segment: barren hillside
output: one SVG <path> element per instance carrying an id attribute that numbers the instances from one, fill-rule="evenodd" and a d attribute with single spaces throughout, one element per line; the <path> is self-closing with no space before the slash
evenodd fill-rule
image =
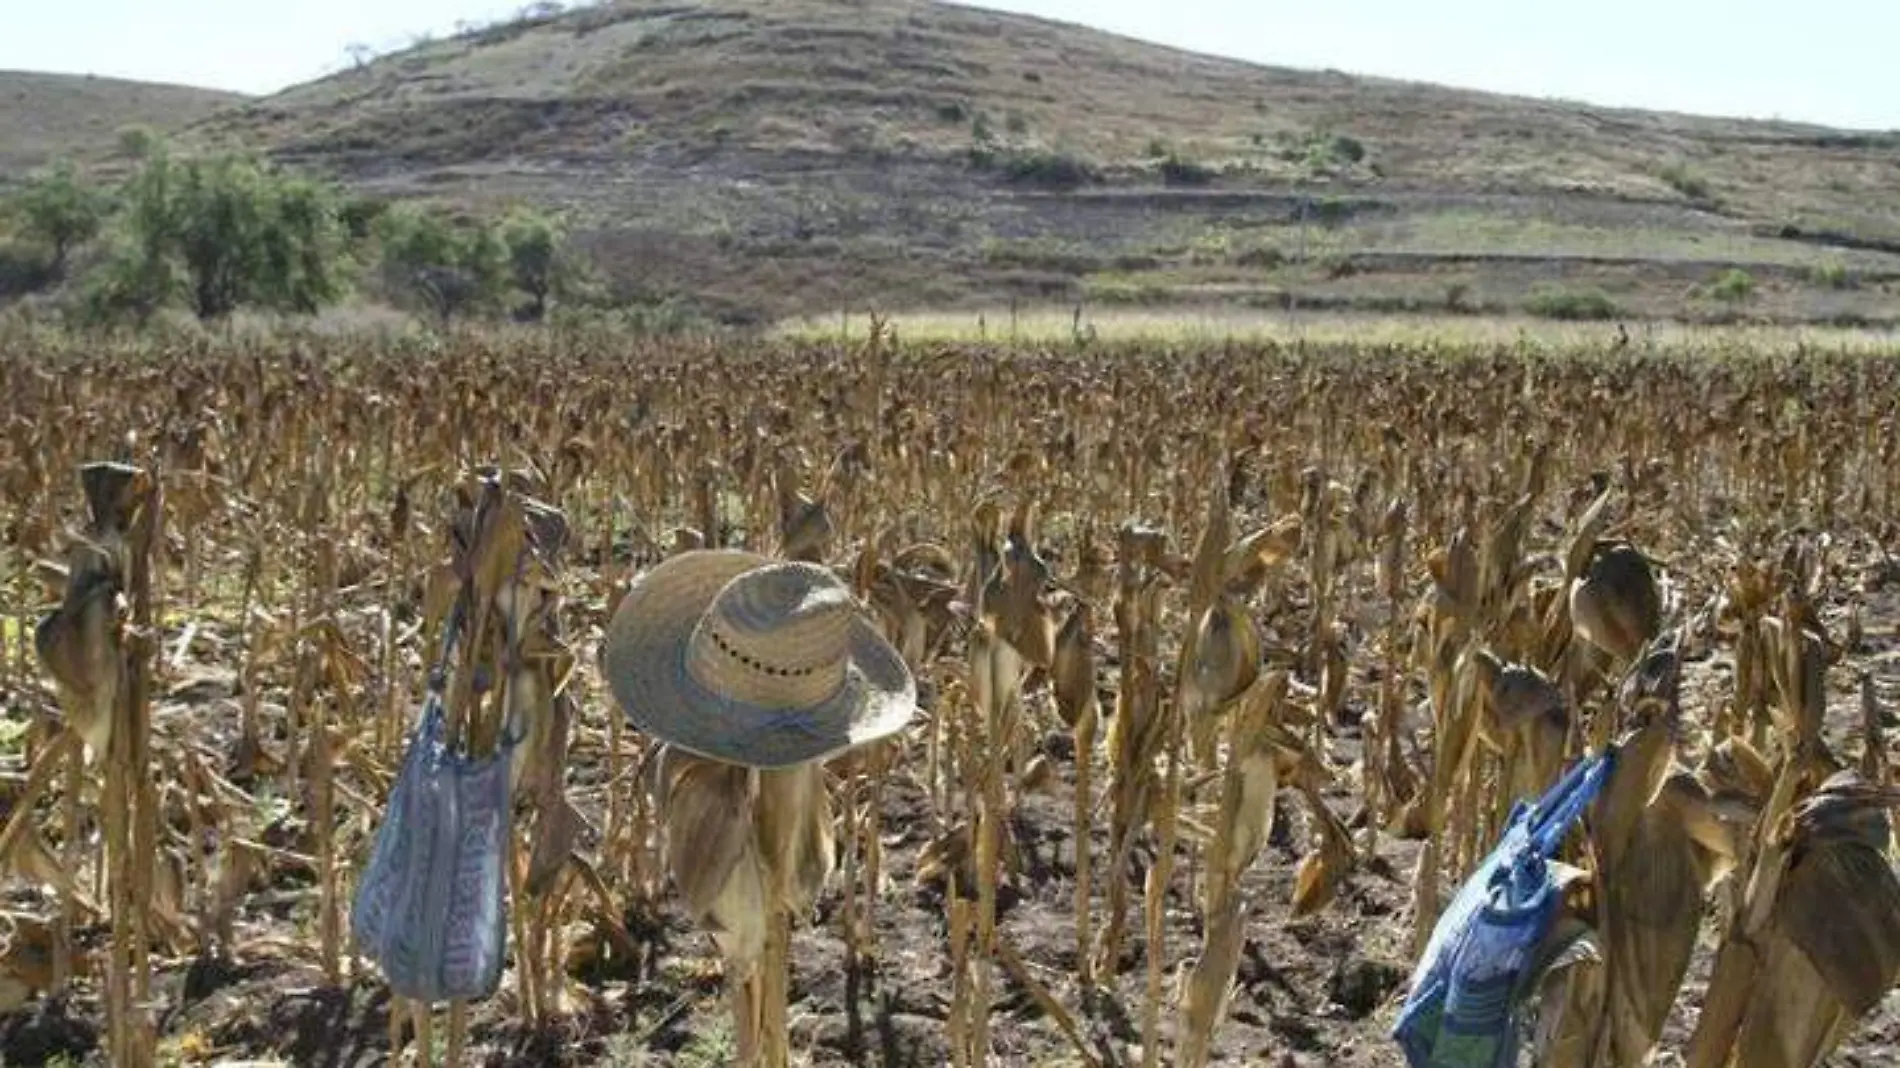
<path id="1" fill-rule="evenodd" d="M 1618 110 L 1214 59 L 1057 22 L 920 0 L 696 0 L 663 4 L 640 0 L 551 13 L 434 41 L 209 117 L 189 132 L 199 143 L 256 146 L 382 192 L 482 203 L 523 200 L 567 208 L 623 294 L 687 296 L 722 314 L 748 319 L 877 307 L 993 307 L 1006 302 L 1301 305 L 1372 310 L 1516 311 L 1538 294 L 1604 293 L 1616 315 L 1889 321 L 1900 317 L 1900 135 Z M 1733 266 L 1753 281 L 1744 301 L 1716 299 L 1711 281 Z"/>
<path id="2" fill-rule="evenodd" d="M 128 126 L 143 125 L 160 132 L 176 130 L 246 98 L 236 94 L 200 88 L 86 76 L 0 70 L 0 182 L 16 178 L 59 157 L 96 158 L 111 150 L 118 132 Z"/>

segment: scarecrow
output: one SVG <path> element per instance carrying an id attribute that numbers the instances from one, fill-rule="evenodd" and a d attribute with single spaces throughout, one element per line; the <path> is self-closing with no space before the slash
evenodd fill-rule
<path id="1" fill-rule="evenodd" d="M 670 558 L 636 580 L 615 611 L 601 651 L 601 667 L 616 701 L 635 728 L 657 741 L 648 784 L 666 824 L 666 865 L 696 921 L 707 929 L 726 961 L 740 1064 L 780 1067 L 787 1063 L 785 1017 L 791 921 L 810 910 L 832 869 L 833 833 L 823 762 L 898 733 L 916 709 L 916 684 L 901 654 L 883 638 L 845 584 L 824 566 L 730 550 L 692 550 Z"/>

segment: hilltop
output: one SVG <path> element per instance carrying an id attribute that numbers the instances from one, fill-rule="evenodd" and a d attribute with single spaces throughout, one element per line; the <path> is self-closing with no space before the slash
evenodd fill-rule
<path id="1" fill-rule="evenodd" d="M 1900 315 L 1900 135 L 1609 109 L 1326 72 L 1289 70 L 1201 56 L 1064 23 L 919 0 L 623 2 L 542 14 L 426 43 L 210 116 L 186 131 L 193 143 L 255 146 L 375 192 L 487 205 L 524 200 L 567 208 L 615 287 L 628 296 L 686 295 L 729 317 L 758 318 L 879 306 L 992 307 L 1011 301 L 1279 306 L 1291 292 L 1304 304 L 1371 309 L 1511 310 L 1551 286 L 1558 298 L 1598 290 L 1615 313 L 1891 320 Z M 1745 300 L 1719 299 L 1713 280 L 1732 267 L 1748 273 Z"/>
<path id="2" fill-rule="evenodd" d="M 174 132 L 246 99 L 239 94 L 193 87 L 89 76 L 0 70 L 0 179 L 17 178 L 60 157 L 96 158 L 109 151 L 119 131 L 130 126 L 145 126 L 158 133 Z"/>

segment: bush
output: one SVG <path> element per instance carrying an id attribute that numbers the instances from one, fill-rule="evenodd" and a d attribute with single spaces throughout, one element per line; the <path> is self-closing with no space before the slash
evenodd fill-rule
<path id="1" fill-rule="evenodd" d="M 128 314 L 144 319 L 182 293 L 200 319 L 222 318 L 244 304 L 307 315 L 337 301 L 345 293 L 348 258 L 334 187 L 275 169 L 248 156 L 220 156 L 176 162 L 159 146 L 125 185 L 114 252 L 85 286 L 88 313 L 98 319 Z"/>
<path id="2" fill-rule="evenodd" d="M 1711 199 L 1711 188 L 1706 179 L 1689 168 L 1685 163 L 1678 161 L 1663 167 L 1659 173 L 1660 178 L 1679 193 L 1693 201 L 1706 201 Z"/>
<path id="3" fill-rule="evenodd" d="M 1330 229 L 1340 226 L 1350 217 L 1352 209 L 1346 201 L 1334 196 L 1329 196 L 1311 204 L 1311 212 L 1316 222 L 1323 227 Z"/>
<path id="4" fill-rule="evenodd" d="M 713 332 L 717 324 L 701 309 L 691 303 L 675 297 L 644 297 L 616 307 L 565 305 L 552 310 L 548 322 L 553 329 L 583 334 L 598 332 L 609 342 L 615 337 L 629 333 L 641 336 L 672 336 Z"/>
<path id="5" fill-rule="evenodd" d="M 351 240 L 358 242 L 366 241 L 374 235 L 377 222 L 389 207 L 389 201 L 380 197 L 365 195 L 349 197 L 338 209 L 339 221 Z"/>
<path id="6" fill-rule="evenodd" d="M 70 162 L 61 162 L 51 170 L 35 176 L 7 205 L 21 235 L 44 246 L 49 256 L 48 267 L 54 279 L 64 274 L 71 250 L 97 236 L 103 227 L 110 203 L 105 194 L 81 181 Z"/>
<path id="7" fill-rule="evenodd" d="M 1269 270 L 1276 269 L 1285 263 L 1285 254 L 1277 246 L 1263 245 L 1249 248 L 1239 253 L 1234 261 L 1237 266 Z"/>
<path id="8" fill-rule="evenodd" d="M 1006 179 L 1015 184 L 1031 185 L 1058 191 L 1067 191 L 1099 180 L 1098 172 L 1092 164 L 1074 155 L 1059 152 L 1038 150 L 1034 151 L 1009 153 L 1001 159 L 1002 172 Z"/>
<path id="9" fill-rule="evenodd" d="M 400 303 L 428 310 L 446 324 L 453 317 L 494 308 L 506 293 L 511 265 L 508 246 L 493 226 L 456 222 L 440 211 L 407 204 L 391 208 L 377 224 L 381 248 L 381 275 L 390 297 Z"/>
<path id="10" fill-rule="evenodd" d="M 1211 168 L 1184 158 L 1171 152 L 1161 163 L 1159 170 L 1165 184 L 1172 186 L 1205 186 L 1210 184 L 1217 178 L 1217 172 Z"/>
<path id="11" fill-rule="evenodd" d="M 156 151 L 162 142 L 159 136 L 149 127 L 142 124 L 133 124 L 118 129 L 116 136 L 116 151 L 119 156 L 136 161 L 144 161 Z"/>
<path id="12" fill-rule="evenodd" d="M 1838 261 L 1833 261 L 1815 265 L 1810 271 L 1810 279 L 1813 284 L 1827 288 L 1839 290 L 1853 288 L 1854 280 L 1849 273 L 1845 264 Z"/>
<path id="13" fill-rule="evenodd" d="M 508 252 L 511 281 L 529 300 L 519 316 L 529 321 L 540 321 L 545 317 L 549 298 L 555 289 L 561 268 L 561 247 L 564 234 L 559 222 L 539 212 L 520 211 L 503 222 L 503 239 Z"/>
<path id="14" fill-rule="evenodd" d="M 1610 297 L 1598 289 L 1574 290 L 1546 289 L 1534 293 L 1525 301 L 1524 308 L 1527 313 L 1542 318 L 1577 321 L 1599 321 L 1623 317 L 1626 312 Z"/>
<path id="15" fill-rule="evenodd" d="M 1714 299 L 1731 304 L 1744 302 L 1752 297 L 1755 284 L 1751 274 L 1735 267 L 1721 273 L 1708 287 L 1708 295 Z"/>
<path id="16" fill-rule="evenodd" d="M 31 294 L 48 288 L 56 282 L 58 276 L 45 255 L 25 244 L 8 242 L 0 244 L 0 300 Z"/>

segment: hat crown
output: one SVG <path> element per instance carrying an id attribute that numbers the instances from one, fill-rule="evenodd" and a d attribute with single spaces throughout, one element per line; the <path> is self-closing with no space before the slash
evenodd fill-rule
<path id="1" fill-rule="evenodd" d="M 849 591 L 827 569 L 811 564 L 787 563 L 764 566 L 741 574 L 721 590 L 695 628 L 688 653 L 688 668 L 708 690 L 763 707 L 794 708 L 817 704 L 832 696 L 843 682 L 849 657 L 854 605 Z"/>

